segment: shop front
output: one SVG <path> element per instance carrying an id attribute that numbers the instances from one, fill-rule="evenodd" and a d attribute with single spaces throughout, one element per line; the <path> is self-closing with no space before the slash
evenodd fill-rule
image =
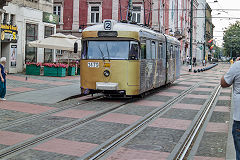
<path id="1" fill-rule="evenodd" d="M 1 24 L 1 52 L 0 57 L 6 57 L 7 59 L 6 68 L 9 73 L 17 73 L 17 52 L 18 44 L 17 46 L 18 36 L 18 30 L 17 26 L 8 25 L 6 24 Z"/>

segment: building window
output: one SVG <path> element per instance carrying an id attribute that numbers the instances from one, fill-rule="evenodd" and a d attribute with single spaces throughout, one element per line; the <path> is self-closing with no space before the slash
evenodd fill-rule
<path id="1" fill-rule="evenodd" d="M 99 6 L 91 6 L 91 23 L 99 23 L 99 13 L 100 15 L 99 10 Z"/>
<path id="2" fill-rule="evenodd" d="M 44 49 L 44 61 L 45 63 L 52 62 L 53 62 L 53 50 L 51 49 Z M 53 27 L 45 26 L 45 30 L 44 37 L 46 38 L 53 34 L 54 34 L 54 28 Z"/>
<path id="3" fill-rule="evenodd" d="M 8 20 L 8 13 L 4 13 L 3 18 L 3 24 L 7 24 Z"/>
<path id="4" fill-rule="evenodd" d="M 100 23 L 102 19 L 102 8 L 101 3 L 94 2 L 93 4 L 93 2 L 89 2 L 88 5 L 88 23 L 93 24 Z"/>
<path id="5" fill-rule="evenodd" d="M 16 25 L 15 22 L 15 15 L 11 14 L 10 19 L 10 25 Z"/>
<path id="6" fill-rule="evenodd" d="M 30 62 L 37 62 L 37 48 L 27 46 L 28 42 L 34 41 L 38 39 L 38 25 L 34 24 L 28 24 L 27 22 L 26 27 L 26 39 L 25 56 L 25 63 Z"/>
<path id="7" fill-rule="evenodd" d="M 141 6 L 133 6 L 132 19 L 132 21 L 137 23 L 141 23 Z"/>
<path id="8" fill-rule="evenodd" d="M 61 22 L 61 6 L 54 6 L 53 10 L 53 14 L 55 14 L 59 16 L 59 22 Z"/>

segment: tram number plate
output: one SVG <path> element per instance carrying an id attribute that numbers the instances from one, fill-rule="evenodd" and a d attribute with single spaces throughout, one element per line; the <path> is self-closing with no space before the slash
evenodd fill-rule
<path id="1" fill-rule="evenodd" d="M 88 67 L 91 68 L 99 68 L 99 62 L 88 62 Z"/>

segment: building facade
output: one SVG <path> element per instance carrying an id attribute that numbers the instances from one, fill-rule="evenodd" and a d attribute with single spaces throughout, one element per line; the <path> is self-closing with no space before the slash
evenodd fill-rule
<path id="1" fill-rule="evenodd" d="M 205 57 L 206 56 L 205 58 L 210 60 L 213 55 L 212 56 L 212 52 L 210 48 L 211 48 L 212 45 L 213 44 L 208 42 L 213 39 L 213 31 L 215 27 L 213 23 L 212 22 L 212 10 L 210 6 L 208 5 L 210 4 L 206 4 L 206 34 L 205 32 L 206 38 L 205 36 L 206 40 L 206 47 L 205 49 L 206 53 Z"/>
<path id="2" fill-rule="evenodd" d="M 206 15 L 206 0 L 198 0 L 199 6 L 198 5 L 197 16 L 197 44 L 196 57 L 198 62 L 201 62 L 204 58 L 204 53 L 206 42 L 206 38 L 205 40 L 206 34 L 205 35 L 206 29 L 206 17 L 205 19 Z"/>
<path id="3" fill-rule="evenodd" d="M 190 18 L 191 0 L 132 0 L 133 4 L 132 16 L 131 21 L 150 27 L 162 33 L 169 34 L 178 38 L 181 42 L 181 55 L 183 60 L 184 59 L 191 54 L 189 53 L 190 43 Z M 54 8 L 53 12 L 60 16 L 60 22 L 57 28 L 57 32 L 68 34 L 72 34 L 76 36 L 81 36 L 81 31 L 88 26 L 100 23 L 105 19 L 113 19 L 118 21 L 127 20 L 128 8 L 128 0 L 62 0 L 54 0 Z M 195 18 L 193 20 L 193 56 L 197 56 L 197 19 Z M 198 1 L 194 0 L 193 11 L 193 17 L 198 17 L 197 16 L 197 9 L 199 5 Z"/>
<path id="4" fill-rule="evenodd" d="M 5 37 L 2 36 L 2 43 L 1 56 L 7 57 L 8 62 L 6 67 L 10 73 L 22 72 L 27 62 L 51 62 L 55 61 L 55 55 L 54 50 L 39 48 L 28 47 L 28 42 L 36 40 L 40 40 L 49 36 L 56 33 L 56 25 L 58 18 L 57 16 L 52 14 L 53 12 L 53 2 L 50 0 L 11 0 L 13 1 L 4 7 L 5 12 L 2 16 L 1 26 L 2 34 L 5 34 Z M 11 32 L 16 35 L 7 35 Z"/>

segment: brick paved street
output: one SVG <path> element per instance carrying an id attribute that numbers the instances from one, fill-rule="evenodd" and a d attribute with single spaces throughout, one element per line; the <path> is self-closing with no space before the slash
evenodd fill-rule
<path id="1" fill-rule="evenodd" d="M 109 113 L 103 114 L 101 116 L 81 124 L 74 128 L 45 140 L 8 157 L 10 159 L 24 160 L 27 159 L 39 160 L 52 159 L 81 159 L 85 157 L 127 129 L 138 122 L 152 112 L 163 107 L 163 105 L 170 101 L 194 85 L 196 86 L 193 90 L 152 121 L 150 124 L 142 129 L 131 138 L 122 144 L 103 159 L 114 160 L 146 159 L 151 160 L 155 160 L 171 158 L 178 145 L 180 140 L 184 137 L 195 120 L 200 111 L 204 108 L 212 92 L 219 83 L 221 76 L 227 71 L 230 66 L 229 64 L 219 64 L 218 66 L 206 72 L 194 73 L 187 72 L 187 67 L 183 66 L 182 69 L 181 77 L 169 87 L 162 87 L 149 95 L 140 100 L 125 104 L 129 100 L 125 99 L 99 99 L 91 100 L 92 96 L 86 96 L 59 102 L 64 99 L 77 94 L 79 90 L 79 76 L 60 78 L 37 76 L 26 76 L 21 74 L 9 75 L 7 82 L 8 91 L 7 96 L 8 101 L 0 103 L 0 152 L 13 146 L 50 132 L 59 127 L 73 123 L 99 113 L 107 109 L 113 109 Z M 232 147 L 231 141 L 228 141 L 229 131 L 231 104 L 231 88 L 221 89 L 216 103 L 210 111 L 210 115 L 207 119 L 208 123 L 204 124 L 204 130 L 193 148 L 195 154 L 192 155 L 192 159 L 208 159 L 221 160 L 226 158 L 227 152 L 227 144 Z M 58 97 L 59 93 L 66 97 Z M 116 109 L 113 108 L 120 105 L 123 105 Z"/>

